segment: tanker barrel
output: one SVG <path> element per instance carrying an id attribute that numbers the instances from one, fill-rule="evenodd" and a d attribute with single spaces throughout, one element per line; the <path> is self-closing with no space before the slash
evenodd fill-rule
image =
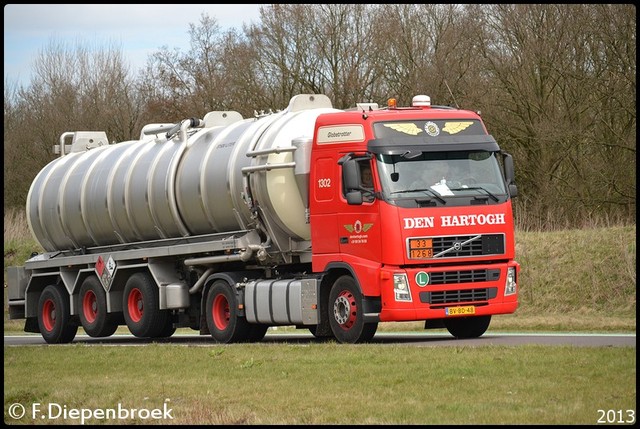
<path id="1" fill-rule="evenodd" d="M 296 149 L 293 155 L 295 164 L 294 171 L 297 186 L 299 190 L 305 209 L 309 209 L 309 190 L 310 160 L 312 144 L 312 137 L 300 137 L 292 140 L 292 144 Z"/>
<path id="2" fill-rule="evenodd" d="M 259 228 L 264 231 L 275 252 L 295 248 L 294 241 L 310 242 L 309 203 L 311 137 L 319 114 L 335 112 L 326 96 L 305 94 L 293 97 L 287 110 L 258 119 L 243 119 L 239 113 L 231 111 L 210 112 L 202 119 L 185 119 L 171 123 L 153 123 L 144 126 L 140 139 L 109 144 L 104 132 L 85 132 L 65 133 L 60 142 L 60 153 L 66 155 L 49 162 L 34 179 L 27 196 L 26 215 L 34 236 L 47 252 L 151 241 Z"/>

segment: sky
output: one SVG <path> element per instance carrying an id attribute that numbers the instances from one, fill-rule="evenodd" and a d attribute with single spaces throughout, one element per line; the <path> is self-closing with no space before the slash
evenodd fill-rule
<path id="1" fill-rule="evenodd" d="M 150 54 L 165 46 L 172 50 L 178 47 L 183 54 L 189 50 L 189 24 L 198 25 L 203 13 L 217 20 L 222 31 L 232 28 L 242 30 L 242 24 L 259 23 L 259 4 L 172 4 L 168 5 L 150 4 L 5 4 L 4 9 L 4 81 L 27 86 L 31 78 L 33 63 L 38 56 L 50 43 L 63 44 L 73 50 L 78 42 L 84 46 L 121 50 L 125 59 L 134 71 L 141 68 Z"/>

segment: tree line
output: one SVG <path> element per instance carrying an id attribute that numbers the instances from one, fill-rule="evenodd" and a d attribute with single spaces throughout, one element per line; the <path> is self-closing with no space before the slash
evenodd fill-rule
<path id="1" fill-rule="evenodd" d="M 595 223 L 636 223 L 636 6 L 629 4 L 503 4 L 272 4 L 260 6 L 260 22 L 223 31 L 217 19 L 202 13 L 197 22 L 189 25 L 190 44 L 187 50 L 163 46 L 149 56 L 143 69 L 131 70 L 118 47 L 110 44 L 93 50 L 79 41 L 74 47 L 50 40 L 33 63 L 32 79 L 26 87 L 5 80 L 4 149 L 4 207 L 24 207 L 29 187 L 37 172 L 55 157 L 52 148 L 63 132 L 79 130 L 105 131 L 111 141 L 137 140 L 143 125 L 150 123 L 174 123 L 189 117 L 202 117 L 211 110 L 234 110 L 249 118 L 255 111 L 284 109 L 292 96 L 301 93 L 326 93 L 336 108 L 345 109 L 365 100 L 385 105 L 389 98 L 396 98 L 399 105 L 409 105 L 414 94 L 427 94 L 434 103 L 480 111 L 487 127 L 503 149 L 515 156 L 519 197 L 514 201 L 518 225 L 530 229 L 579 228 Z"/>

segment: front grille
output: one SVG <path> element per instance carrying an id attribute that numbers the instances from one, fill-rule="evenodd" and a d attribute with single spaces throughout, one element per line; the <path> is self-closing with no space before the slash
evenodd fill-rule
<path id="1" fill-rule="evenodd" d="M 505 251 L 505 238 L 504 234 L 479 234 L 475 235 L 453 236 L 421 237 L 407 237 L 406 246 L 407 255 L 409 259 L 433 259 L 456 258 L 485 256 L 504 255 Z"/>
<path id="2" fill-rule="evenodd" d="M 433 237 L 433 258 L 443 258 L 466 257 L 492 255 L 499 255 L 505 253 L 504 234 L 488 234 L 486 235 L 451 236 Z"/>
<path id="3" fill-rule="evenodd" d="M 466 303 L 483 302 L 496 297 L 498 289 L 496 288 L 483 288 L 481 289 L 451 290 L 450 291 L 420 292 L 419 296 L 421 303 L 425 303 L 433 305 L 451 304 L 458 303 Z"/>
<path id="4" fill-rule="evenodd" d="M 468 283 L 492 281 L 498 280 L 500 276 L 500 269 L 494 269 L 490 270 L 482 269 L 476 270 L 465 270 L 455 271 L 435 272 L 429 273 L 430 278 L 428 283 L 432 285 L 447 284 Z"/>

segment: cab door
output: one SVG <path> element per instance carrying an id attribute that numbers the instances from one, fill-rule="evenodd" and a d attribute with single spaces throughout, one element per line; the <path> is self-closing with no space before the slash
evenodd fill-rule
<path id="1" fill-rule="evenodd" d="M 380 191 L 379 183 L 375 169 L 375 164 L 370 157 L 362 156 L 354 156 L 345 160 L 340 166 L 341 187 L 337 202 L 337 215 L 340 252 L 345 259 L 359 259 L 358 263 L 363 264 L 367 260 L 374 265 L 379 265 L 381 251 L 383 231 L 381 229 L 379 214 L 379 200 L 376 196 Z M 368 174 L 371 174 L 372 183 L 368 183 Z"/>

